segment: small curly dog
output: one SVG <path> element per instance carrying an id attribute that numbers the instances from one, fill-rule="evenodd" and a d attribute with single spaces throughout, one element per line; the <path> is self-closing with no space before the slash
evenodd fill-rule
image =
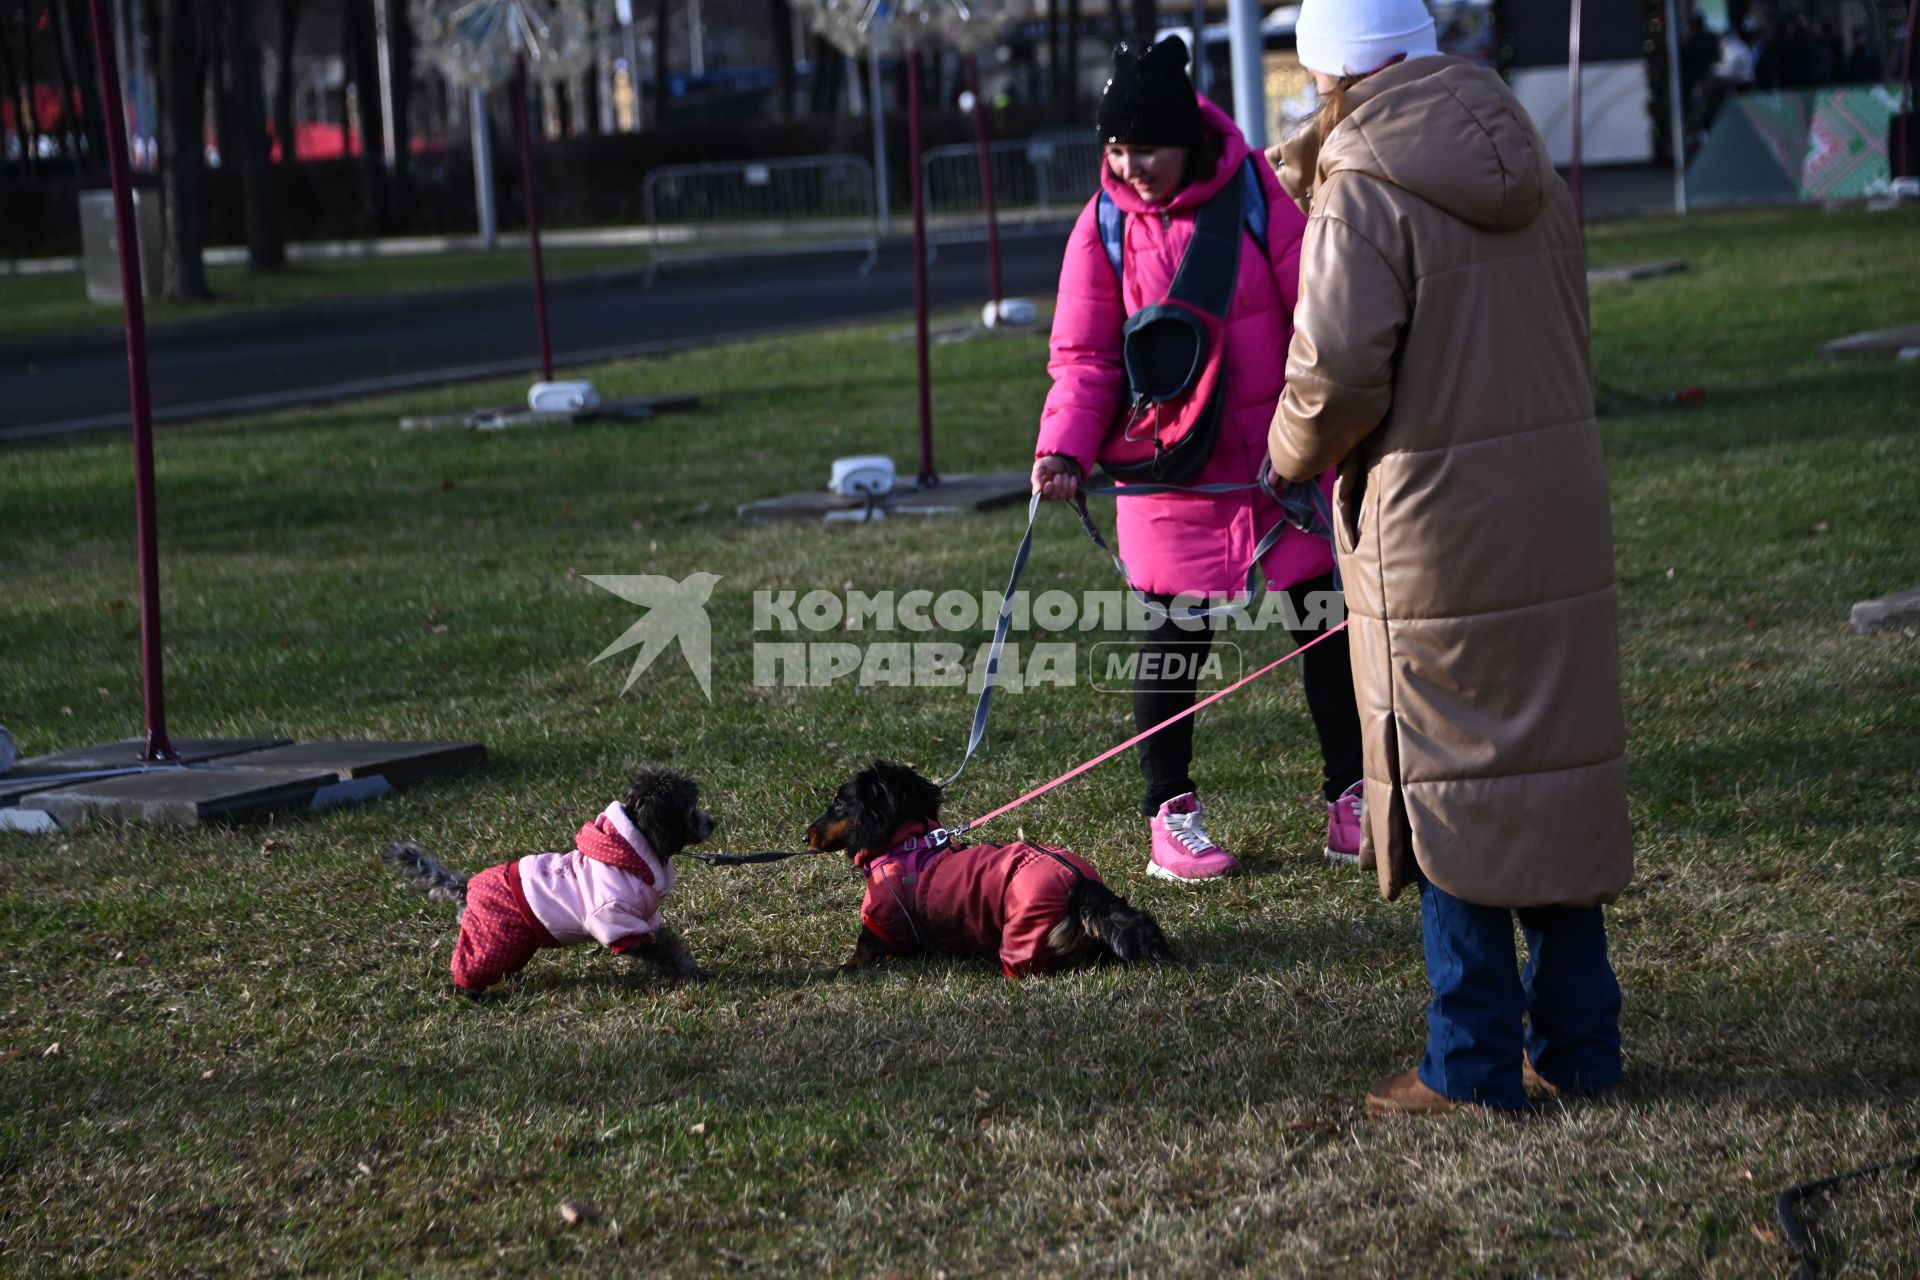
<path id="1" fill-rule="evenodd" d="M 996 957 L 1005 976 L 1015 978 L 1110 959 L 1126 962 L 1167 962 L 1174 954 L 1156 921 L 1105 886 L 1092 866 L 1070 852 L 1022 840 L 1010 845 L 957 846 L 930 834 L 937 829 L 942 789 L 905 764 L 879 760 L 840 786 L 829 808 L 806 829 L 810 849 L 847 852 L 867 881 L 857 944 L 842 970 L 860 968 L 892 957 L 926 953 Z"/>
<path id="2" fill-rule="evenodd" d="M 643 958 L 680 977 L 697 980 L 706 977 L 676 933 L 662 922 L 659 908 L 674 886 L 673 855 L 711 835 L 714 823 L 700 807 L 696 781 L 671 769 L 648 767 L 635 774 L 625 796 L 580 829 L 573 851 L 532 854 L 468 876 L 444 866 L 415 843 L 398 840 L 381 849 L 380 859 L 429 898 L 463 903 L 451 966 L 455 990 L 473 996 L 524 967 L 538 949 L 596 941 L 617 954 Z"/>

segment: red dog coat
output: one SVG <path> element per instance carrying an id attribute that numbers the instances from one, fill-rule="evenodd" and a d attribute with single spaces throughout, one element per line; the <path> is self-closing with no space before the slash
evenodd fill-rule
<path id="1" fill-rule="evenodd" d="M 919 820 L 897 827 L 883 851 L 861 850 L 852 859 L 867 879 L 861 922 L 895 954 L 998 955 L 1004 975 L 1014 979 L 1050 970 L 1054 959 L 1045 946 L 1046 935 L 1065 917 L 1069 893 L 1079 877 L 1100 882 L 1094 869 L 1071 852 L 1026 842 L 998 845 L 932 847 L 922 837 L 937 824 Z"/>

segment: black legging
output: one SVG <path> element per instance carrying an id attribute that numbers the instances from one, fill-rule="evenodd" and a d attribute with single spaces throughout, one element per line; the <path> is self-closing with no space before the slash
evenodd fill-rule
<path id="1" fill-rule="evenodd" d="M 1299 657 L 1305 694 L 1319 739 L 1323 763 L 1323 794 L 1330 803 L 1363 775 L 1361 735 L 1353 687 L 1346 631 L 1309 648 Z M 1208 629 L 1185 630 L 1168 617 L 1143 635 L 1133 697 L 1136 731 L 1142 731 L 1191 706 L 1196 698 L 1196 676 L 1211 644 L 1212 634 Z M 1142 741 L 1137 749 L 1144 783 L 1143 812 L 1152 816 L 1165 801 L 1196 789 L 1190 774 L 1194 717 L 1187 717 Z M 1306 595 L 1334 590 L 1330 574 L 1287 588 L 1293 618 L 1307 619 Z M 1149 680 L 1146 672 L 1176 654 L 1184 659 L 1173 678 Z M 1310 641 L 1323 627 L 1288 631 L 1296 647 Z M 1169 603 L 1172 596 L 1152 595 L 1157 602 Z"/>

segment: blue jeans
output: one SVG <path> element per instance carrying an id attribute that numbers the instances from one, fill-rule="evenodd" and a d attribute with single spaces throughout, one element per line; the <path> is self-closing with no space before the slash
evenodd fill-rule
<path id="1" fill-rule="evenodd" d="M 1600 907 L 1488 908 L 1464 902 L 1422 879 L 1420 885 L 1424 952 L 1432 999 L 1427 1014 L 1429 1038 L 1418 1076 L 1431 1088 L 1450 1098 L 1510 1109 L 1528 1108 L 1520 1071 L 1523 1050 L 1540 1076 L 1563 1091 L 1588 1092 L 1614 1085 L 1621 1077 L 1620 990 L 1608 960 L 1604 919 Z M 1512 920 L 1517 914 L 1529 954 L 1524 970 L 1517 969 Z"/>

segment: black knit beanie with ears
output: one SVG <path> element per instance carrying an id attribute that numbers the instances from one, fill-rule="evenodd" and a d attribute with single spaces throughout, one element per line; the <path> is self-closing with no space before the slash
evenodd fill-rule
<path id="1" fill-rule="evenodd" d="M 1199 147 L 1203 140 L 1202 118 L 1193 86 L 1186 70 L 1188 48 L 1178 36 L 1169 36 L 1148 45 L 1126 40 L 1114 48 L 1114 72 L 1106 85 L 1097 115 L 1097 131 L 1102 144 Z"/>

